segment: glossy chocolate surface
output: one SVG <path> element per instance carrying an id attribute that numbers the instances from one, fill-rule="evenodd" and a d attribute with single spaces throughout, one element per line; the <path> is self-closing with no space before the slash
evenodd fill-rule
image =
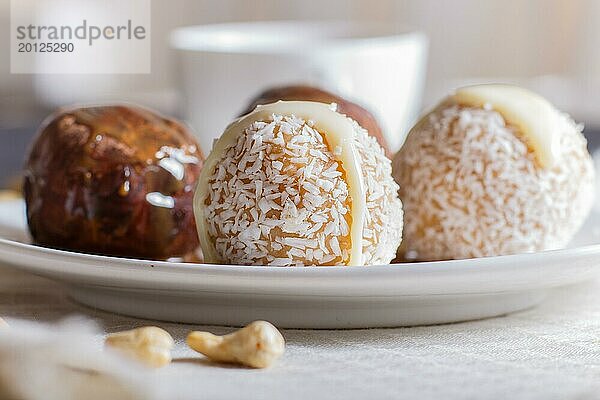
<path id="1" fill-rule="evenodd" d="M 203 158 L 197 143 L 185 126 L 146 109 L 128 106 L 99 106 L 58 111 L 46 119 L 33 143 L 25 168 L 24 188 L 29 228 L 34 242 L 44 246 L 100 254 L 149 259 L 164 259 L 184 256 L 199 247 L 193 212 L 193 191 L 202 166 Z"/>

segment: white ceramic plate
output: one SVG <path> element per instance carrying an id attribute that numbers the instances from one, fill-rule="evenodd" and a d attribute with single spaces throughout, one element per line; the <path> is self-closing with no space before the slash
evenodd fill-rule
<path id="1" fill-rule="evenodd" d="M 538 304 L 552 288 L 571 284 L 594 277 L 600 269 L 600 245 L 589 245 L 600 240 L 600 215 L 593 214 L 574 243 L 577 247 L 555 251 L 476 259 L 364 267 L 330 267 L 296 268 L 229 266 L 146 261 L 99 256 L 49 249 L 27 244 L 23 202 L 16 200 L 0 202 L 0 264 L 11 266 L 62 282 L 76 301 L 105 310 L 144 318 L 204 324 L 241 325 L 256 319 L 266 319 L 281 327 L 300 328 L 342 328 L 402 326 L 453 322 L 495 316 L 524 309 Z"/>

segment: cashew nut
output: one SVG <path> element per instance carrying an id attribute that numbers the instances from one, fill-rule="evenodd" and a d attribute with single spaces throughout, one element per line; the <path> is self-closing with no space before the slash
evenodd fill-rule
<path id="1" fill-rule="evenodd" d="M 256 321 L 239 330 L 224 336 L 219 336 L 206 332 L 193 331 L 187 337 L 187 344 L 194 350 L 215 361 L 241 364 L 255 368 L 264 368 L 269 366 L 284 353 L 285 341 L 280 332 L 271 323 L 264 321 Z"/>
<path id="2" fill-rule="evenodd" d="M 123 354 L 129 357 L 139 361 L 151 367 L 161 367 L 171 362 L 171 350 L 174 346 L 174 340 L 168 332 L 158 327 L 152 326 L 148 326 L 126 331 L 114 333 L 107 336 L 104 344 L 119 351 Z"/>

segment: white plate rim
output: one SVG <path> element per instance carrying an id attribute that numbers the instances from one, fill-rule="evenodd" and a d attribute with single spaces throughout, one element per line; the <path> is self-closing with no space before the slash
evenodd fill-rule
<path id="1" fill-rule="evenodd" d="M 600 270 L 594 266 L 592 258 L 600 258 L 600 244 L 573 248 L 521 254 L 469 259 L 369 266 L 331 267 L 274 267 L 202 264 L 132 259 L 80 253 L 37 246 L 0 238 L 0 261 L 17 268 L 69 283 L 127 289 L 139 289 L 217 292 L 250 293 L 280 295 L 361 296 L 370 297 L 495 293 L 545 287 L 563 286 L 583 280 Z"/>

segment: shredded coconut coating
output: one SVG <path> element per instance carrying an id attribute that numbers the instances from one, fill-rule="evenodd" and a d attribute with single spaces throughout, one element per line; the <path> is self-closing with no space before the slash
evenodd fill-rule
<path id="1" fill-rule="evenodd" d="M 403 206 L 397 194 L 399 188 L 392 176 L 391 161 L 385 156 L 384 151 L 375 138 L 371 136 L 355 122 L 352 120 L 356 134 L 356 147 L 360 157 L 366 192 L 366 209 L 365 222 L 363 230 L 363 260 L 366 265 L 376 265 L 387 264 L 396 257 L 396 252 L 402 240 L 403 220 Z"/>
<path id="2" fill-rule="evenodd" d="M 500 114 L 490 109 L 464 108 L 453 104 L 433 112 L 410 133 L 403 147 L 395 157 L 393 164 L 394 176 L 400 187 L 400 195 L 405 207 L 405 236 L 401 252 L 406 257 L 421 260 L 457 259 L 512 254 L 560 248 L 566 245 L 582 224 L 592 205 L 594 174 L 592 161 L 586 148 L 586 141 L 581 132 L 582 127 L 577 125 L 565 114 L 560 115 L 561 132 L 560 155 L 554 167 L 547 169 L 541 168 L 516 127 L 508 125 Z"/>
<path id="3" fill-rule="evenodd" d="M 205 214 L 209 235 L 220 258 L 225 262 L 233 264 L 281 266 L 348 265 L 351 242 L 350 234 L 352 201 L 349 195 L 345 173 L 335 154 L 342 149 L 329 149 L 326 139 L 315 127 L 313 123 L 293 116 L 272 115 L 270 120 L 253 122 L 238 138 L 235 144 L 226 149 L 209 181 L 208 196 L 205 201 Z M 363 163 L 363 175 L 367 189 L 367 208 L 362 247 L 364 263 L 390 263 L 400 242 L 402 224 L 401 204 L 397 196 L 397 186 L 391 176 L 391 164 L 375 140 L 367 136 L 366 132 L 355 123 L 356 146 Z M 382 209 L 390 205 L 392 211 Z"/>

